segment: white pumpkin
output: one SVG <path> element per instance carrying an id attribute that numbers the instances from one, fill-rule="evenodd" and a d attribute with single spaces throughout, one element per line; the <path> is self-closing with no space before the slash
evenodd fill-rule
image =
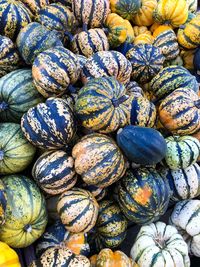
<path id="1" fill-rule="evenodd" d="M 186 243 L 178 232 L 176 228 L 170 225 L 166 225 L 165 223 L 161 222 L 157 222 L 144 226 L 142 226 L 136 238 L 136 240 L 131 250 L 130 257 L 141 267 L 190 267 L 190 261 L 188 253 L 188 248 Z"/>
<path id="2" fill-rule="evenodd" d="M 190 254 L 194 254 L 195 256 L 200 257 L 200 200 L 184 200 L 186 201 L 181 201 L 177 203 L 171 215 L 169 222 L 177 228 L 179 232 L 187 242 Z"/>

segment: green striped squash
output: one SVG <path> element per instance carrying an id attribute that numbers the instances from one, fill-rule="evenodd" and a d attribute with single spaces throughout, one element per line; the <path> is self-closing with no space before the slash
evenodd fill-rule
<path id="1" fill-rule="evenodd" d="M 59 194 L 71 188 L 75 185 L 77 178 L 75 174 L 74 166 L 74 162 L 73 158 L 67 155 L 67 153 L 61 150 L 57 150 L 55 151 L 48 151 L 44 153 L 38 158 L 33 167 L 32 171 L 32 175 L 37 183 L 41 189 L 43 189 L 46 193 L 54 195 Z"/>
<path id="2" fill-rule="evenodd" d="M 0 3 L 0 19 L 1 17 L 0 24 L 0 34 L 4 36 L 6 36 L 14 40 L 15 40 L 20 30 L 31 22 L 30 11 L 26 7 L 21 1 L 13 0 L 12 1 L 8 0 L 1 0 Z"/>
<path id="3" fill-rule="evenodd" d="M 198 5 L 198 0 L 186 0 L 188 4 L 188 8 L 189 12 L 196 13 Z"/>
<path id="4" fill-rule="evenodd" d="M 10 174 L 20 172 L 27 168 L 33 159 L 35 153 L 35 149 L 28 141 L 24 136 L 19 124 L 11 123 L 1 123 L 0 126 L 0 174 Z"/>
<path id="5" fill-rule="evenodd" d="M 38 55 L 35 59 L 33 63 L 32 70 L 33 80 L 35 85 L 37 89 L 43 96 L 47 98 L 53 96 L 60 96 L 64 94 L 70 84 L 74 84 L 78 80 L 80 73 L 80 66 L 78 61 L 76 55 L 71 52 L 71 51 L 67 49 L 62 46 L 56 46 L 55 48 L 51 48 L 46 50 Z"/>
<path id="6" fill-rule="evenodd" d="M 161 215 L 165 214 L 170 198 L 170 194 L 171 194 L 168 182 L 158 171 L 152 168 L 140 168 L 138 169 L 130 169 L 125 175 L 119 182 L 116 186 L 118 195 L 117 199 L 121 209 L 127 218 L 133 222 L 139 224 L 148 224 L 159 219 Z"/>
<path id="7" fill-rule="evenodd" d="M 137 14 L 142 4 L 140 3 L 143 1 L 139 0 L 110 0 L 111 10 L 113 13 L 117 13 L 118 14 L 123 18 L 129 20 L 130 20 L 134 17 L 133 16 Z"/>
<path id="8" fill-rule="evenodd" d="M 65 192 L 60 196 L 57 204 L 57 208 L 60 218 L 66 229 L 70 232 L 74 233 L 78 233 L 82 232 L 86 233 L 91 230 L 94 226 L 96 222 L 98 214 L 99 206 L 96 200 L 92 194 L 90 192 L 83 189 L 78 188 L 74 188 L 70 190 Z"/>
<path id="9" fill-rule="evenodd" d="M 62 46 L 62 43 L 56 31 L 51 31 L 42 25 L 36 22 L 32 22 L 34 23 L 30 23 L 21 30 L 18 36 L 16 41 L 17 47 L 20 53 L 26 64 L 31 65 L 38 54 L 50 48 L 57 46 Z"/>
<path id="10" fill-rule="evenodd" d="M 105 51 L 109 50 L 109 46 L 108 39 L 103 30 L 99 28 L 95 28 L 97 29 L 90 29 L 86 31 L 83 31 L 75 35 L 71 43 L 71 50 L 76 54 L 80 54 L 85 56 L 88 57 L 92 56 L 95 53 L 101 51 Z"/>
<path id="11" fill-rule="evenodd" d="M 5 223 L 5 214 L 7 203 L 7 196 L 6 194 L 4 185 L 2 181 L 0 179 L 0 225 Z"/>
<path id="12" fill-rule="evenodd" d="M 131 96 L 132 94 L 135 97 L 139 97 L 144 96 L 144 94 L 143 90 L 139 85 L 138 83 L 134 81 L 130 81 L 126 86 L 127 93 Z"/>
<path id="13" fill-rule="evenodd" d="M 167 61 L 174 59 L 178 56 L 180 51 L 175 32 L 171 29 L 160 33 L 155 39 L 153 43 L 153 45 L 161 49 L 161 50 Z"/>
<path id="14" fill-rule="evenodd" d="M 7 197 L 6 220 L 4 224 L 0 228 L 1 235 L 0 236 L 0 240 L 7 243 L 10 246 L 16 248 L 21 248 L 29 246 L 31 244 L 42 235 L 45 229 L 47 222 L 47 215 L 46 211 L 45 200 L 39 189 L 33 181 L 27 177 L 20 175 L 10 175 L 4 177 L 1 179 L 5 187 Z"/>
<path id="15" fill-rule="evenodd" d="M 170 169 L 175 170 L 188 167 L 197 161 L 198 158 L 200 153 L 200 142 L 195 138 L 191 136 L 171 136 L 164 139 L 166 140 L 167 148 L 167 152 L 165 156 L 165 162 Z"/>
<path id="16" fill-rule="evenodd" d="M 11 72 L 0 79 L 0 117 L 1 121 L 6 122 L 16 122 L 20 123 L 22 117 L 24 113 L 28 111 L 29 108 L 31 108 L 44 101 L 43 97 L 40 95 L 33 84 L 32 73 L 30 69 L 20 69 Z"/>
<path id="17" fill-rule="evenodd" d="M 20 62 L 20 60 L 18 52 L 12 40 L 7 37 L 3 36 L 0 35 L 0 77 L 1 77 L 14 70 L 18 68 L 19 68 Z"/>
<path id="18" fill-rule="evenodd" d="M 113 248 L 117 247 L 122 243 L 126 236 L 127 224 L 128 224 L 126 218 L 123 214 L 118 205 L 112 201 L 108 200 L 104 200 L 99 203 L 99 212 L 97 221 L 94 229 L 94 233 L 89 234 L 89 241 L 90 247 L 94 249 L 94 246 L 98 252 L 103 248 Z M 91 241 L 90 238 L 90 234 L 91 236 Z"/>
<path id="19" fill-rule="evenodd" d="M 23 2 L 30 10 L 35 16 L 39 11 L 41 9 L 48 5 L 49 5 L 49 0 L 21 0 L 21 2 Z"/>
<path id="20" fill-rule="evenodd" d="M 116 144 L 111 138 L 107 136 L 102 134 L 97 134 L 95 133 L 84 136 L 73 148 L 72 152 L 72 156 L 75 160 L 75 169 L 76 173 L 80 175 L 85 183 L 91 185 L 95 185 L 102 188 L 106 187 L 110 185 L 118 180 L 124 175 L 126 168 L 125 160 L 123 155 L 120 150 Z"/>
<path id="21" fill-rule="evenodd" d="M 126 125 L 129 119 L 130 113 L 130 100 L 128 95 L 126 95 L 126 90 L 124 85 L 118 82 L 115 78 L 111 77 L 101 77 L 103 78 L 92 79 L 79 91 L 77 100 L 75 104 L 75 111 L 82 124 L 85 128 L 104 133 L 108 133 L 116 131 L 120 127 L 122 127 Z"/>
<path id="22" fill-rule="evenodd" d="M 50 98 L 44 103 L 40 103 L 35 107 L 28 110 L 28 112 L 23 115 L 21 122 L 21 127 L 24 134 L 28 141 L 38 147 L 46 149 L 53 149 L 65 147 L 70 142 L 74 135 L 76 128 L 75 121 L 73 113 L 71 109 L 65 100 L 60 98 Z"/>
<path id="23" fill-rule="evenodd" d="M 192 89 L 196 92 L 198 92 L 199 88 L 198 84 L 195 77 L 193 75 L 192 76 L 188 70 L 181 66 L 170 66 L 162 69 L 152 80 L 150 84 L 150 89 L 153 93 L 155 96 L 157 100 L 163 99 L 175 90 L 179 88 L 188 88 Z"/>
<path id="24" fill-rule="evenodd" d="M 132 70 L 130 62 L 128 61 L 124 55 L 119 52 L 115 51 L 101 51 L 94 54 L 88 59 L 82 69 L 82 80 L 84 84 L 88 82 L 90 79 L 103 77 L 104 76 L 113 76 L 120 82 L 124 84 L 128 83 L 130 80 L 131 70 Z"/>
<path id="25" fill-rule="evenodd" d="M 72 0 L 72 6 L 73 12 L 75 16 L 79 23 L 79 24 L 84 25 L 84 24 L 91 28 L 96 28 L 101 27 L 104 23 L 108 14 L 110 13 L 110 5 L 109 0 Z"/>
<path id="26" fill-rule="evenodd" d="M 132 66 L 132 71 L 131 75 L 132 79 L 137 81 L 140 83 L 148 83 L 151 79 L 155 77 L 158 72 L 163 68 L 163 66 L 165 59 L 160 49 L 152 45 L 148 44 L 139 44 L 130 49 L 126 54 L 127 59 L 129 60 Z"/>

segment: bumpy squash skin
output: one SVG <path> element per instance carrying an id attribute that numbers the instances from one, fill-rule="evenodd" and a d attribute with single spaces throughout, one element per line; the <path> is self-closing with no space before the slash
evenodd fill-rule
<path id="1" fill-rule="evenodd" d="M 11 72 L 0 79 L 0 118 L 2 122 L 15 122 L 20 123 L 22 117 L 24 113 L 28 111 L 29 108 L 31 108 L 44 101 L 44 98 L 39 93 L 36 89 L 33 83 L 32 74 L 31 70 L 26 68 L 17 70 Z"/>
<path id="2" fill-rule="evenodd" d="M 39 12 L 40 8 L 41 9 L 48 5 L 49 5 L 49 0 L 21 0 L 21 2 L 22 2 L 30 9 L 34 16 L 35 15 Z"/>
<path id="3" fill-rule="evenodd" d="M 4 223 L 5 221 L 5 212 L 7 204 L 7 198 L 4 185 L 3 184 L 1 180 L 0 181 L 0 225 Z"/>
<path id="4" fill-rule="evenodd" d="M 10 175 L 2 178 L 3 183 L 5 187 L 7 197 L 6 220 L 4 224 L 0 228 L 1 233 L 0 240 L 15 248 L 21 248 L 29 246 L 31 244 L 42 235 L 45 229 L 47 222 L 47 215 L 46 211 L 45 200 L 39 189 L 34 182 L 30 179 L 22 175 Z"/>
<path id="5" fill-rule="evenodd" d="M 141 0 L 133 0 L 135 1 L 129 0 L 111 0 L 110 2 L 111 10 L 113 13 L 117 13 L 118 14 L 123 18 L 129 20 L 136 14 L 137 14 L 141 5 Z"/>
<path id="6" fill-rule="evenodd" d="M 159 217 L 165 213 L 168 206 L 169 201 L 171 193 L 167 180 L 160 175 L 155 169 L 151 168 L 141 168 L 139 169 L 130 169 L 122 179 L 118 183 L 116 186 L 118 196 L 117 200 L 124 215 L 130 220 L 138 224 L 148 224 L 159 219 Z"/>
<path id="7" fill-rule="evenodd" d="M 92 194 L 92 193 L 83 189 L 77 188 L 75 187 L 70 190 L 63 193 L 59 198 L 57 205 L 57 210 L 59 214 L 61 220 L 67 230 L 73 233 L 78 233 L 82 232 L 86 233 L 91 230 L 94 226 L 96 222 L 98 214 L 99 206 L 96 200 Z M 76 205 L 73 205 L 75 201 Z"/>
<path id="8" fill-rule="evenodd" d="M 4 242 L 0 242 L 0 266 L 11 267 L 21 267 L 21 265 L 19 259 L 19 258 L 16 252 L 5 243 Z"/>
<path id="9" fill-rule="evenodd" d="M 135 16 L 134 16 L 132 20 L 134 25 L 143 26 L 148 26 L 152 25 L 154 21 L 153 18 L 153 12 L 157 5 L 157 0 L 141 0 L 141 6 L 139 10 Z"/>
<path id="10" fill-rule="evenodd" d="M 72 155 L 75 160 L 75 169 L 77 173 L 81 176 L 85 183 L 98 186 L 103 188 L 108 186 L 115 182 L 123 176 L 125 172 L 126 168 L 125 160 L 123 155 L 119 149 L 116 144 L 110 137 L 100 134 L 91 134 L 84 137 L 74 146 L 72 151 Z"/>

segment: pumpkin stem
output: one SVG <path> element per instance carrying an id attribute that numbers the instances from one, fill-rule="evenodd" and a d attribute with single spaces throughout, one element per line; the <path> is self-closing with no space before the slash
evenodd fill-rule
<path id="1" fill-rule="evenodd" d="M 194 101 L 194 105 L 199 109 L 200 109 L 200 99 L 196 101 Z"/>
<path id="2" fill-rule="evenodd" d="M 4 156 L 4 151 L 0 150 L 0 160 L 3 160 Z"/>
<path id="3" fill-rule="evenodd" d="M 24 230 L 25 232 L 30 233 L 32 230 L 32 226 L 29 224 L 28 224 L 24 226 Z"/>
<path id="4" fill-rule="evenodd" d="M 130 97 L 128 95 L 124 95 L 118 99 L 114 98 L 111 100 L 113 105 L 115 106 L 113 107 L 117 107 L 128 99 Z"/>
<path id="5" fill-rule="evenodd" d="M 4 110 L 8 109 L 9 105 L 4 101 L 3 101 L 1 102 L 0 103 L 0 112 L 2 111 L 6 111 Z"/>
<path id="6" fill-rule="evenodd" d="M 71 43 L 73 40 L 74 36 L 68 31 L 67 30 L 64 34 L 69 40 Z"/>
<path id="7" fill-rule="evenodd" d="M 87 31 L 88 29 L 87 24 L 84 23 L 82 27 L 83 32 L 84 31 Z"/>

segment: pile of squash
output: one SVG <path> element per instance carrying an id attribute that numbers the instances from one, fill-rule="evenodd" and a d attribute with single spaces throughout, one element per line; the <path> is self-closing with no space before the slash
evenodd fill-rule
<path id="1" fill-rule="evenodd" d="M 18 0 L 0 0 L 0 266 L 9 267 L 25 266 L 32 267 L 190 267 L 190 255 L 200 257 L 200 162 L 200 15 L 197 10 L 197 0 Z M 139 225 L 140 230 L 131 241 L 132 247 L 127 255 L 124 241 L 133 224 Z M 170 213 L 166 219 L 166 210 Z"/>

